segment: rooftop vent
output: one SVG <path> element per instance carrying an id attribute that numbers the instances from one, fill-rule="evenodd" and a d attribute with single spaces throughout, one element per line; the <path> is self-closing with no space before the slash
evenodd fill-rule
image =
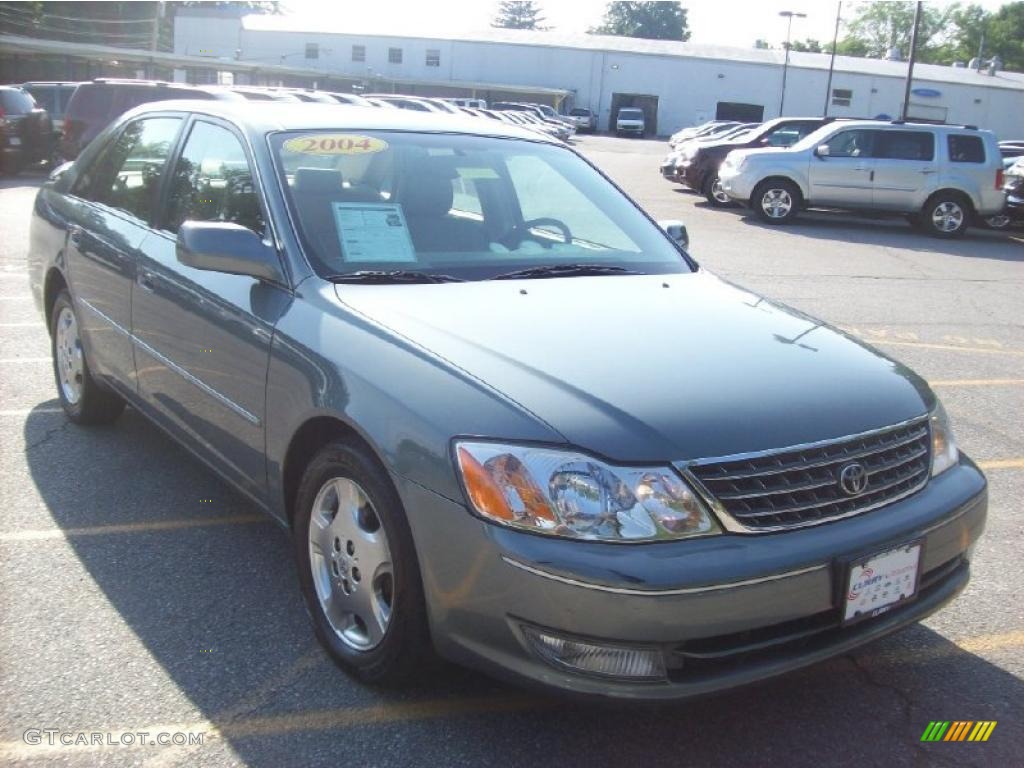
<path id="1" fill-rule="evenodd" d="M 892 47 L 886 52 L 885 59 L 891 61 L 902 61 L 902 56 L 901 51 L 899 47 Z"/>

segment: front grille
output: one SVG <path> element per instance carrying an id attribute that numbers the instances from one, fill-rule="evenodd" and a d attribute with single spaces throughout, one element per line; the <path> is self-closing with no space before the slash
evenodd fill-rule
<path id="1" fill-rule="evenodd" d="M 688 468 L 726 512 L 749 530 L 772 530 L 809 525 L 851 515 L 886 504 L 915 492 L 926 483 L 930 470 L 930 435 L 927 416 L 909 423 L 813 446 L 788 449 L 752 457 L 698 462 Z M 867 485 L 859 494 L 851 496 L 840 485 L 839 473 L 850 462 L 860 463 L 867 472 Z"/>

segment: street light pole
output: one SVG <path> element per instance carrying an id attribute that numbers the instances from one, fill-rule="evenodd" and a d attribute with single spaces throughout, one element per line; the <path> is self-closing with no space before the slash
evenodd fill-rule
<path id="1" fill-rule="evenodd" d="M 841 15 L 841 9 L 842 1 L 837 1 L 837 10 L 836 21 L 827 80 L 824 106 L 823 113 L 823 117 L 827 117 L 830 101 L 835 59 Z"/>
<path id="2" fill-rule="evenodd" d="M 909 110 L 909 100 L 911 95 L 913 74 L 916 57 L 917 38 L 922 10 L 922 2 L 919 0 L 916 4 L 911 37 L 904 97 L 901 114 L 901 121 L 907 121 Z"/>
<path id="3" fill-rule="evenodd" d="M 779 16 L 787 18 L 787 32 L 785 46 L 785 52 L 779 112 L 779 116 L 782 116 L 783 111 L 788 70 L 789 55 L 792 21 L 794 17 L 801 18 L 806 18 L 806 14 L 789 11 L 780 11 Z"/>

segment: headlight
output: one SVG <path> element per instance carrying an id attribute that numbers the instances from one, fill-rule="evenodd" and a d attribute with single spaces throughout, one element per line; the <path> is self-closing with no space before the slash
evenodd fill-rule
<path id="1" fill-rule="evenodd" d="M 519 446 L 481 442 L 457 442 L 454 451 L 470 504 L 481 517 L 502 525 L 561 537 L 618 542 L 651 541 L 720 533 L 720 527 L 696 495 L 675 471 L 666 467 L 616 467 L 581 453 L 530 446 Z"/>
<path id="2" fill-rule="evenodd" d="M 932 476 L 937 476 L 958 463 L 959 454 L 954 435 L 947 415 L 941 403 L 937 402 L 930 418 L 930 423 L 932 439 Z"/>

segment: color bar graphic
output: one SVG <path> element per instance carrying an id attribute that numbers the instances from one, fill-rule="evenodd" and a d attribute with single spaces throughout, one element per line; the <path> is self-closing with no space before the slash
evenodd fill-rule
<path id="1" fill-rule="evenodd" d="M 998 721 L 930 721 L 921 737 L 921 742 L 936 742 L 940 741 L 955 742 L 971 741 L 976 742 L 983 742 L 988 740 Z"/>

